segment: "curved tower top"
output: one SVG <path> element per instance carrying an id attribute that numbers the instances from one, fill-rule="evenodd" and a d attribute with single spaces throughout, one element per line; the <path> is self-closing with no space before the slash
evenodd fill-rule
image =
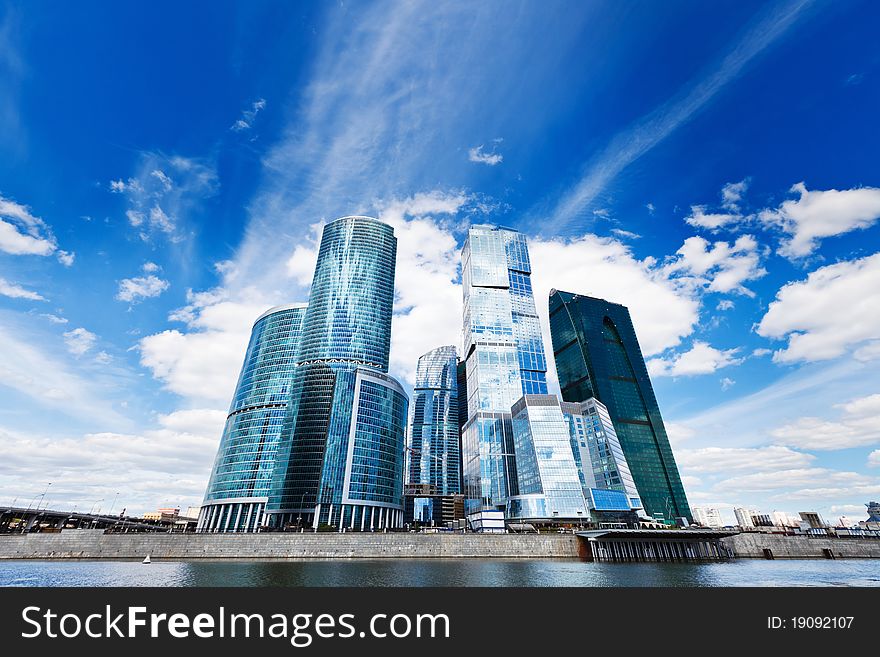
<path id="1" fill-rule="evenodd" d="M 328 223 L 324 227 L 304 325 L 298 363 L 324 361 L 366 367 L 384 372 L 388 370 L 397 240 L 391 226 L 371 217 L 345 216 Z"/>

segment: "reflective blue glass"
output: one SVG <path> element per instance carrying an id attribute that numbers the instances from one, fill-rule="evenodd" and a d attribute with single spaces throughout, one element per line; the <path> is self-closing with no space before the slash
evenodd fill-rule
<path id="1" fill-rule="evenodd" d="M 571 449 L 579 468 L 579 475 L 586 495 L 587 488 L 594 488 L 618 490 L 637 498 L 638 491 L 606 406 L 594 398 L 578 403 L 562 402 L 561 407 L 569 428 Z"/>
<path id="2" fill-rule="evenodd" d="M 393 302 L 396 241 L 391 227 L 370 217 L 342 217 L 324 227 L 291 388 L 267 508 L 272 524 L 282 526 L 293 521 L 349 527 L 391 526 L 400 523 L 407 399 L 399 383 L 387 375 Z"/>
<path id="3" fill-rule="evenodd" d="M 255 322 L 241 372 L 205 495 L 199 528 L 205 531 L 252 531 L 259 525 L 269 489 L 277 449 L 295 367 L 295 359 L 307 304 L 294 304 L 270 309 Z"/>
<path id="4" fill-rule="evenodd" d="M 645 510 L 652 516 L 660 514 L 668 519 L 682 517 L 691 520 L 691 513 L 628 309 L 624 306 L 601 299 L 554 290 L 550 297 L 550 322 L 555 361 L 563 399 L 568 402 L 580 402 L 594 397 L 606 406 Z"/>
<path id="5" fill-rule="evenodd" d="M 461 490 L 460 472 L 461 468 L 457 375 L 458 357 L 454 346 L 444 346 L 430 351 L 419 358 L 413 394 L 411 427 L 410 434 L 408 484 L 413 485 L 427 485 L 433 494 L 446 495 L 459 494 Z"/>
<path id="6" fill-rule="evenodd" d="M 518 517 L 531 520 L 560 520 L 585 519 L 588 515 L 584 497 L 584 493 L 569 442 L 567 425 L 558 400 L 555 395 L 525 395 L 512 407 L 512 423 L 518 482 L 518 494 L 510 498 L 508 506 L 508 517 Z M 544 498 L 541 507 L 536 506 L 536 497 Z M 540 513 L 543 508 L 543 515 L 520 515 Z"/>
<path id="7" fill-rule="evenodd" d="M 484 508 L 503 508 L 508 497 L 517 491 L 516 467 L 510 421 L 510 407 L 524 394 L 547 394 L 546 362 L 530 279 L 531 269 L 525 235 L 511 229 L 479 224 L 470 229 L 462 253 L 464 344 L 467 395 L 460 402 L 467 407 L 466 420 L 462 429 L 462 460 L 464 492 L 468 511 Z"/>

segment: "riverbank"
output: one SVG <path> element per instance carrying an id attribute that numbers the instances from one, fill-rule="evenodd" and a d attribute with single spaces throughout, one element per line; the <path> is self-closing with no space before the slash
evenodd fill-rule
<path id="1" fill-rule="evenodd" d="M 422 558 L 484 558 L 517 559 L 578 558 L 581 541 L 577 536 L 570 534 L 543 534 L 539 535 L 450 533 L 425 534 L 407 533 L 318 533 L 216 534 L 104 534 L 102 530 L 68 530 L 58 533 L 35 533 L 20 535 L 0 535 L 0 559 L 143 559 L 147 554 L 153 559 L 250 559 L 347 559 Z"/>
<path id="2" fill-rule="evenodd" d="M 746 532 L 721 540 L 725 545 L 733 551 L 737 558 L 784 559 L 824 558 L 829 559 L 849 559 L 880 558 L 880 539 L 873 537 L 830 537 L 772 534 L 753 532 Z"/>
<path id="3" fill-rule="evenodd" d="M 100 560 L 142 560 L 147 554 L 154 560 L 316 560 L 339 559 L 574 559 L 587 557 L 585 541 L 574 534 L 494 534 L 448 533 L 425 534 L 407 533 L 347 533 L 185 534 L 146 533 L 106 534 L 101 530 L 66 530 L 59 533 L 0 534 L 0 560 L 69 559 Z M 880 558 L 880 540 L 875 538 L 790 536 L 774 534 L 744 533 L 720 540 L 737 559 L 849 559 Z M 687 535 L 684 531 L 675 538 Z"/>

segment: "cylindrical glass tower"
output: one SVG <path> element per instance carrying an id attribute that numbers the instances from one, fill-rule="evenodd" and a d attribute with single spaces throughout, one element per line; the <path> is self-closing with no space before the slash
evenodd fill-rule
<path id="1" fill-rule="evenodd" d="M 299 303 L 272 308 L 256 320 L 200 513 L 197 530 L 205 532 L 242 532 L 255 531 L 262 521 L 283 420 L 287 406 L 306 305 Z"/>
<path id="2" fill-rule="evenodd" d="M 402 518 L 402 486 L 405 427 L 408 401 L 400 384 L 387 375 L 393 305 L 396 239 L 390 226 L 370 217 L 351 216 L 338 219 L 324 226 L 293 383 L 269 496 L 268 523 L 276 527 L 329 525 L 338 528 L 371 529 L 397 526 Z"/>

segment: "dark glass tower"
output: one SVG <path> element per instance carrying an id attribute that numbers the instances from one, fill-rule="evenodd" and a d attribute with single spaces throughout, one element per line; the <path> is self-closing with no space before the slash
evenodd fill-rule
<path id="1" fill-rule="evenodd" d="M 255 532 L 262 522 L 282 426 L 289 396 L 306 304 L 291 304 L 270 309 L 256 320 L 202 506 L 196 530 L 207 532 Z"/>
<path id="2" fill-rule="evenodd" d="M 667 519 L 682 517 L 693 519 L 690 510 L 628 309 L 622 305 L 587 296 L 553 290 L 550 296 L 550 324 L 555 361 L 563 399 L 567 402 L 581 402 L 594 397 L 607 407 L 644 507 L 650 515 L 662 514 Z"/>
<path id="3" fill-rule="evenodd" d="M 398 526 L 402 520 L 404 441 L 408 401 L 400 384 L 387 374 L 393 304 L 396 240 L 391 227 L 370 217 L 340 217 L 324 227 L 298 354 L 267 506 L 269 524 L 281 527 L 292 524 L 327 524 L 340 528 L 365 529 Z"/>

